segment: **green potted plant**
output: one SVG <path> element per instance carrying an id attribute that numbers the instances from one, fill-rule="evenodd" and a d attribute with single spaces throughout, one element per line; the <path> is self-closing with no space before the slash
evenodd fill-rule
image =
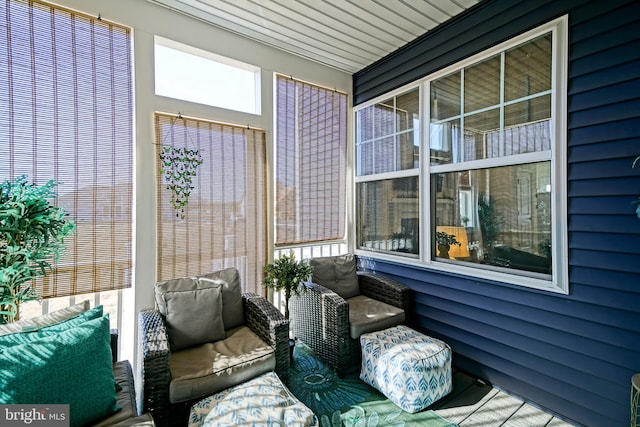
<path id="1" fill-rule="evenodd" d="M 25 176 L 20 176 L 12 180 L 7 180 L 0 185 L 0 323 L 14 322 L 19 317 L 19 304 L 40 299 L 33 286 L 33 280 L 46 274 L 53 269 L 52 265 L 64 252 L 64 239 L 75 231 L 75 224 L 68 216 L 63 208 L 54 206 L 49 200 L 57 197 L 54 189 L 59 184 L 51 180 L 41 186 L 29 183 Z"/>
<path id="2" fill-rule="evenodd" d="M 449 234 L 445 232 L 436 232 L 436 239 L 438 250 L 438 257 L 445 258 L 449 259 L 449 250 L 451 245 L 456 245 L 460 246 L 462 244 L 457 241 L 455 234 Z"/>
<path id="3" fill-rule="evenodd" d="M 289 321 L 289 300 L 292 295 L 299 295 L 307 290 L 303 282 L 309 279 L 313 271 L 313 267 L 307 263 L 296 261 L 295 255 L 292 250 L 288 255 L 284 254 L 264 267 L 264 277 L 262 283 L 265 288 L 270 289 L 276 292 L 283 292 L 285 301 L 285 318 Z M 294 338 L 289 340 L 290 350 L 290 355 L 292 355 L 295 342 Z"/>

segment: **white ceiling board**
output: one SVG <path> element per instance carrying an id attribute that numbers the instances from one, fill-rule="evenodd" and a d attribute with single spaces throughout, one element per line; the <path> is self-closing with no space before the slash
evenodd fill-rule
<path id="1" fill-rule="evenodd" d="M 349 73 L 353 73 L 369 65 L 479 2 L 481 0 L 147 0 L 195 17 L 216 26 Z"/>

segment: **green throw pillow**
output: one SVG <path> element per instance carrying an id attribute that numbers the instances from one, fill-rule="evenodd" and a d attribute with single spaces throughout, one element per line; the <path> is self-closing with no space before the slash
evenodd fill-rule
<path id="1" fill-rule="evenodd" d="M 107 315 L 87 321 L 70 329 L 46 336 L 27 344 L 21 344 L 0 348 L 0 404 L 70 404 L 70 426 L 79 426 L 91 424 L 112 414 L 117 411 L 115 384 L 111 355 L 109 319 Z"/>
<path id="2" fill-rule="evenodd" d="M 37 341 L 45 337 L 59 333 L 76 327 L 87 321 L 99 318 L 103 316 L 103 306 L 98 306 L 94 308 L 68 319 L 52 325 L 39 328 L 32 331 L 24 331 L 0 336 L 0 348 L 21 344 L 28 344 L 34 341 Z"/>

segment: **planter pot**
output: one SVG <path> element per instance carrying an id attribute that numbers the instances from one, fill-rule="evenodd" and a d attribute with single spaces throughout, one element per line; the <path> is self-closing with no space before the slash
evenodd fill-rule
<path id="1" fill-rule="evenodd" d="M 449 257 L 449 253 L 450 245 L 442 245 L 438 244 L 438 257 L 448 259 Z"/>

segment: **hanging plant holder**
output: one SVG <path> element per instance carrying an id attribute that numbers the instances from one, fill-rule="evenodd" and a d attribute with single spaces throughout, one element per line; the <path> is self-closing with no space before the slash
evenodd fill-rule
<path id="1" fill-rule="evenodd" d="M 194 187 L 191 182 L 196 175 L 198 166 L 203 163 L 199 150 L 193 150 L 183 147 L 179 148 L 171 146 L 163 146 L 160 152 L 161 170 L 167 189 L 171 191 L 171 204 L 176 211 L 176 216 L 181 219 L 185 218 L 185 208 L 188 202 L 189 197 Z"/>

